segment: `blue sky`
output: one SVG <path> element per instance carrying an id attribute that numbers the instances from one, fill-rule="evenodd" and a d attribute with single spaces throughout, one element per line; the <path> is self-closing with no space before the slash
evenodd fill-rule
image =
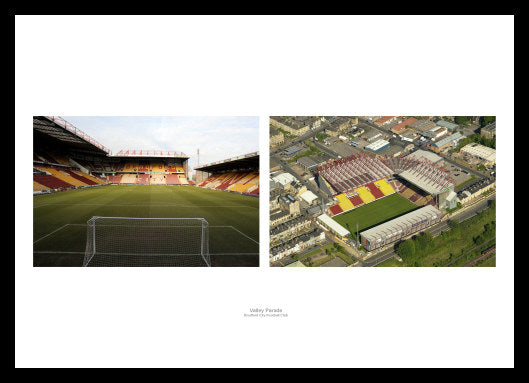
<path id="1" fill-rule="evenodd" d="M 248 116 L 240 117 L 225 116 L 189 117 L 124 117 L 66 116 L 60 116 L 114 152 L 124 149 L 132 149 L 180 151 L 190 156 L 189 164 L 193 169 L 197 164 L 197 149 L 200 149 L 200 165 L 259 150 L 259 117 Z"/>

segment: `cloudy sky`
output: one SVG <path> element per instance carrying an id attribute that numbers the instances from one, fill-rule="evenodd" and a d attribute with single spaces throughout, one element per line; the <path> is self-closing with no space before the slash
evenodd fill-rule
<path id="1" fill-rule="evenodd" d="M 259 150 L 259 121 L 258 117 L 247 116 L 243 117 L 111 117 L 61 116 L 66 120 L 115 153 L 123 149 L 131 149 L 181 151 L 190 157 L 190 166 L 194 168 L 197 164 L 197 149 L 200 149 L 200 165 L 252 152 Z"/>

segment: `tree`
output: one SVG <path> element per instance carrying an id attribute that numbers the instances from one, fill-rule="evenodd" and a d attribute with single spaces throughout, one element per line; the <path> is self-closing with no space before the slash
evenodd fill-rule
<path id="1" fill-rule="evenodd" d="M 459 222 L 455 220 L 450 220 L 449 222 L 450 230 L 450 235 L 455 238 L 459 238 L 461 234 L 461 226 Z"/>
<path id="2" fill-rule="evenodd" d="M 407 261 L 412 259 L 415 255 L 415 245 L 413 241 L 414 240 L 406 240 L 399 244 L 399 245 L 397 249 L 397 253 L 403 260 Z"/>
<path id="3" fill-rule="evenodd" d="M 483 127 L 493 122 L 495 122 L 496 118 L 495 116 L 484 116 L 480 117 L 480 126 Z"/>
<path id="4" fill-rule="evenodd" d="M 415 248 L 416 253 L 420 253 L 423 254 L 433 247 L 433 237 L 431 233 L 429 232 L 424 232 L 417 236 L 416 239 L 416 244 Z"/>
<path id="5" fill-rule="evenodd" d="M 454 120 L 456 124 L 462 125 L 466 125 L 470 120 L 470 117 L 466 116 L 455 116 Z"/>

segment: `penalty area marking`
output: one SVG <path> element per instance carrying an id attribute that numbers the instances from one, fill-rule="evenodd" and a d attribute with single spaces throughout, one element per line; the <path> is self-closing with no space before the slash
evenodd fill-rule
<path id="1" fill-rule="evenodd" d="M 47 234 L 35 241 L 32 243 L 34 244 L 43 239 L 54 233 L 59 231 L 65 227 L 70 225 L 71 224 L 66 224 L 57 229 Z"/>
<path id="2" fill-rule="evenodd" d="M 257 244 L 259 244 L 259 242 L 250 237 L 237 229 L 235 227 L 231 226 L 209 226 L 212 227 L 225 227 L 232 228 L 234 230 L 238 232 L 249 239 Z"/>
<path id="3" fill-rule="evenodd" d="M 63 229 L 68 226 L 86 226 L 86 224 L 65 224 L 59 228 L 47 234 L 33 242 L 33 244 L 34 244 L 47 237 Z M 230 228 L 238 232 L 255 243 L 258 244 L 260 243 L 239 230 L 232 226 L 210 226 L 208 227 L 213 228 L 217 227 L 221 228 L 225 227 Z M 233 255 L 240 254 L 246 254 L 244 253 L 229 253 Z M 247 253 L 250 254 L 254 254 L 252 253 Z M 228 253 L 225 254 L 228 255 Z"/>

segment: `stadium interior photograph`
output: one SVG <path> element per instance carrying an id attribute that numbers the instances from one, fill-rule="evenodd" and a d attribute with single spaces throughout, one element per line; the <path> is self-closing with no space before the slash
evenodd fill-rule
<path id="1" fill-rule="evenodd" d="M 34 266 L 115 266 L 166 267 L 259 266 L 259 162 L 257 117 L 81 117 L 33 116 Z M 142 149 L 118 149 L 124 144 L 149 147 Z M 189 156 L 182 151 L 170 150 L 174 146 L 192 152 Z M 106 146 L 98 142 L 100 135 Z M 230 143 L 234 138 L 239 144 Z"/>

